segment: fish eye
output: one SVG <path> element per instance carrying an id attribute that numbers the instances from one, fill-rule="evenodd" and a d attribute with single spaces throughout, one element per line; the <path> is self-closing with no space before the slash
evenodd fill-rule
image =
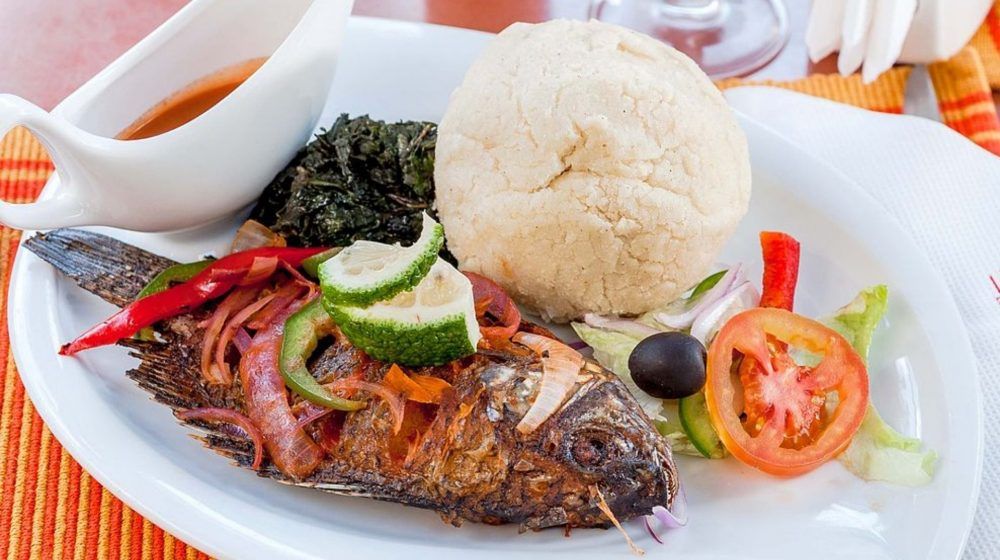
<path id="1" fill-rule="evenodd" d="M 627 452 L 627 445 L 623 442 L 614 433 L 601 430 L 583 430 L 572 435 L 567 443 L 566 452 L 569 459 L 584 471 L 589 471 L 604 467 L 608 464 L 622 459 Z"/>
<path id="2" fill-rule="evenodd" d="M 583 438 L 575 438 L 571 448 L 571 454 L 575 462 L 583 466 L 597 466 L 604 462 L 606 446 L 604 441 L 596 437 L 585 437 Z"/>

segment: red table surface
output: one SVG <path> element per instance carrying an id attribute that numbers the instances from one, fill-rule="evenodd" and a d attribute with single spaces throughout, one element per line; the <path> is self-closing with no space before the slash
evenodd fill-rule
<path id="1" fill-rule="evenodd" d="M 127 49 L 149 33 L 187 2 L 181 0 L 0 0 L 0 91 L 25 97 L 48 110 Z M 580 19 L 587 18 L 590 0 L 356 0 L 354 14 L 436 23 L 496 32 L 515 21 L 537 22 L 558 17 Z M 801 77 L 818 71 L 833 72 L 832 60 L 825 60 L 816 68 L 808 62 L 803 39 L 809 3 L 804 0 L 787 0 L 792 32 L 789 43 L 782 53 L 755 76 L 780 79 Z"/>

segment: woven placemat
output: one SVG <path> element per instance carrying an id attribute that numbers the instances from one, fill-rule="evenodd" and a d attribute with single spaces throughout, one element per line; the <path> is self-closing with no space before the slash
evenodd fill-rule
<path id="1" fill-rule="evenodd" d="M 99 485 L 70 457 L 48 430 L 26 396 L 11 356 L 7 323 L 0 321 L 0 359 L 5 365 L 0 402 L 0 559 L 190 559 L 207 557 L 144 519 Z M 1000 154 L 1000 124 L 993 104 L 981 53 L 986 53 L 977 34 L 977 48 L 968 48 L 951 60 L 933 65 L 931 72 L 946 123 L 985 148 Z M 908 68 L 898 66 L 870 85 L 862 84 L 859 77 L 815 76 L 789 82 L 761 82 L 729 79 L 718 84 L 722 88 L 751 84 L 773 85 L 882 112 L 901 113 Z M 24 129 L 14 129 L 0 143 L 0 198 L 14 202 L 27 202 L 35 199 L 54 167 L 40 144 Z M 6 299 L 14 256 L 21 232 L 0 226 L 0 311 L 6 317 Z M 991 54 L 982 54 L 1000 78 L 1000 14 L 995 9 L 992 16 Z"/>
<path id="2" fill-rule="evenodd" d="M 208 558 L 204 554 L 176 539 L 130 509 L 90 477 L 61 446 L 44 424 L 27 397 L 13 362 L 7 325 L 7 320 L 0 322 L 0 361 L 5 364 L 0 400 L 0 522 L 0 559 L 64 559 L 87 560 L 112 558 L 142 560 Z M 29 202 L 36 198 L 54 167 L 42 147 L 23 127 L 10 131 L 0 144 L 0 198 L 13 202 Z M 6 318 L 10 275 L 20 236 L 19 231 L 0 226 L 0 313 Z"/>
<path id="3" fill-rule="evenodd" d="M 936 92 L 943 122 L 989 151 L 1000 155 L 1000 123 L 985 68 L 978 50 L 967 46 L 951 59 L 929 65 L 928 70 Z M 717 83 L 722 89 L 744 85 L 765 85 L 788 89 L 876 111 L 900 114 L 903 110 L 906 82 L 911 69 L 905 66 L 898 66 L 888 71 L 870 84 L 864 84 L 858 74 L 846 77 L 835 75 L 815 75 L 792 81 L 784 81 L 728 79 Z"/>
<path id="4" fill-rule="evenodd" d="M 985 20 L 969 43 L 979 54 L 983 63 L 989 83 L 994 89 L 1000 89 L 1000 0 L 993 5 Z"/>

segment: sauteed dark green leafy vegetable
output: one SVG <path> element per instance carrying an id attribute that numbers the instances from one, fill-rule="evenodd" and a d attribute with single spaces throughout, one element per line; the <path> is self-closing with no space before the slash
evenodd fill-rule
<path id="1" fill-rule="evenodd" d="M 364 116 L 352 118 L 343 113 L 329 130 L 317 135 L 272 182 L 265 190 L 251 217 L 286 237 L 292 246 L 344 246 L 361 239 L 383 242 L 412 242 L 420 235 L 422 211 L 433 214 L 434 186 L 433 182 L 434 152 L 438 127 L 433 123 L 416 121 L 387 123 Z"/>

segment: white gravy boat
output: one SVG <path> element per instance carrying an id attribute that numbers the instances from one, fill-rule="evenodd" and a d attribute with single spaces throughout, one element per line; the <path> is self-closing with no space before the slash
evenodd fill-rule
<path id="1" fill-rule="evenodd" d="M 326 102 L 353 0 L 195 0 L 58 105 L 51 114 L 14 95 L 0 94 L 0 135 L 18 124 L 27 127 L 44 143 L 57 168 L 39 201 L 28 204 L 0 203 L 0 223 L 20 229 L 47 229 L 66 226 L 103 225 L 141 231 L 166 231 L 187 228 L 225 217 L 250 204 L 308 140 Z M 148 139 L 122 141 L 113 138 L 159 102 L 194 81 L 219 70 L 258 57 L 270 57 L 252 76 L 215 106 L 184 125 Z"/>

